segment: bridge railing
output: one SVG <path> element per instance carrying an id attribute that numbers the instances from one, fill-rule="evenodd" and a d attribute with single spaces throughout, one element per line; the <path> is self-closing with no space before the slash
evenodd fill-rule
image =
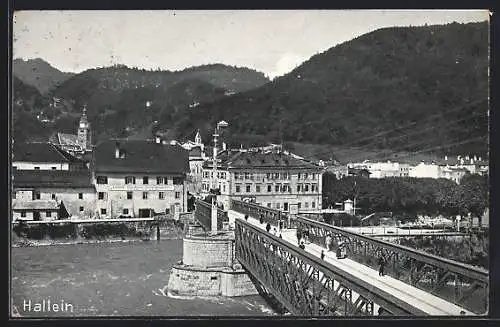
<path id="1" fill-rule="evenodd" d="M 282 221 L 285 228 L 290 227 L 288 224 L 288 214 L 285 213 L 278 210 L 265 207 L 263 207 L 255 203 L 250 202 L 246 202 L 232 199 L 230 205 L 231 209 L 258 219 L 262 218 L 263 222 L 278 226 L 279 222 Z"/>
<path id="2" fill-rule="evenodd" d="M 212 208 L 210 203 L 197 199 L 195 202 L 195 212 L 194 216 L 197 221 L 204 227 L 206 231 L 210 231 L 212 222 L 211 221 L 211 212 Z M 226 212 L 218 207 L 217 212 L 217 230 L 223 230 L 223 222 L 228 222 L 228 217 Z"/>
<path id="3" fill-rule="evenodd" d="M 238 260 L 260 284 L 294 315 L 320 316 L 347 315 L 357 316 L 383 314 L 402 316 L 417 315 L 426 315 L 423 311 L 372 285 L 313 255 L 293 245 L 242 220 L 237 220 L 235 226 L 235 253 Z M 382 310 L 375 310 L 377 305 Z"/>
<path id="4" fill-rule="evenodd" d="M 429 254 L 418 250 L 348 231 L 344 229 L 303 217 L 298 216 L 291 219 L 291 225 L 303 231 L 309 231 L 309 240 L 318 245 L 326 247 L 325 240 L 326 236 L 330 235 L 332 239 L 331 249 L 336 250 L 341 241 L 345 244 L 349 258 L 357 262 L 375 269 L 379 268 L 378 261 L 381 256 L 385 257 L 386 267 L 386 273 L 392 277 L 437 296 L 478 314 L 486 314 L 488 310 L 489 284 L 489 274 L 487 270 Z M 232 201 L 232 209 L 249 215 L 262 214 L 273 224 L 277 215 L 275 210 L 239 201 Z"/>

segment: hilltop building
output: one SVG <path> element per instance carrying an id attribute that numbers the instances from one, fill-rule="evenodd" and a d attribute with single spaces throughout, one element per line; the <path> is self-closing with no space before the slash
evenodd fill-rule
<path id="1" fill-rule="evenodd" d="M 87 118 L 86 112 L 86 108 L 84 106 L 83 112 L 78 125 L 77 134 L 57 133 L 50 138 L 51 142 L 55 144 L 64 150 L 72 154 L 77 155 L 83 155 L 88 152 L 92 151 L 92 136 L 91 125 Z"/>
<path id="2" fill-rule="evenodd" d="M 99 217 L 149 217 L 159 214 L 173 214 L 175 219 L 180 212 L 187 212 L 187 196 L 186 177 L 189 172 L 188 151 L 177 145 L 172 145 L 156 142 L 137 140 L 115 140 L 103 142 L 97 145 L 94 152 L 92 165 L 97 194 L 96 206 Z"/>
<path id="3" fill-rule="evenodd" d="M 287 212 L 292 204 L 298 205 L 299 212 L 304 211 L 309 212 L 320 211 L 322 207 L 322 168 L 281 151 L 273 150 L 264 151 L 260 150 L 243 150 L 224 150 L 218 154 L 217 174 L 218 182 L 217 186 L 221 194 L 218 198 L 226 209 L 229 205 L 230 199 L 256 202 L 262 205 Z M 213 186 L 213 164 L 210 160 L 203 163 L 202 195 L 207 196 Z"/>

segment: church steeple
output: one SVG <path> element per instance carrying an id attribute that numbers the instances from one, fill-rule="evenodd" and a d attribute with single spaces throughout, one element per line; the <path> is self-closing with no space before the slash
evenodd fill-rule
<path id="1" fill-rule="evenodd" d="M 198 128 L 195 138 L 195 143 L 199 145 L 203 144 L 202 141 L 200 133 L 200 131 Z"/>
<path id="2" fill-rule="evenodd" d="M 83 108 L 82 115 L 80 119 L 78 130 L 78 134 L 77 141 L 78 139 L 78 144 L 80 144 L 85 151 L 87 150 L 91 150 L 91 133 L 90 124 L 88 121 L 86 113 L 86 105 L 84 105 Z"/>

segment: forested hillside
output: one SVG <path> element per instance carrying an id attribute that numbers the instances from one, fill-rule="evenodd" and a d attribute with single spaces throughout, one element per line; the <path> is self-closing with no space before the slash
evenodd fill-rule
<path id="1" fill-rule="evenodd" d="M 482 23 L 460 24 L 455 23 L 444 26 L 400 27 L 380 29 L 339 45 L 313 57 L 290 73 L 267 84 L 260 88 L 202 105 L 195 111 L 191 111 L 175 123 L 179 135 L 190 135 L 198 128 L 205 130 L 205 136 L 218 119 L 229 120 L 234 140 L 242 135 L 259 135 L 262 140 L 304 142 L 408 150 L 415 151 L 432 148 L 454 152 L 486 152 L 488 125 L 488 24 Z"/>

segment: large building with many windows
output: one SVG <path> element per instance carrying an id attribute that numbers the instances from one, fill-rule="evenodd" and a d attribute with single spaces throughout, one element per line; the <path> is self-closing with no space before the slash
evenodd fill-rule
<path id="1" fill-rule="evenodd" d="M 126 140 L 105 141 L 97 145 L 94 151 L 92 164 L 97 195 L 96 208 L 100 218 L 109 217 L 149 217 L 159 214 L 171 214 L 175 217 L 181 212 L 187 211 L 187 196 L 186 177 L 189 172 L 189 166 L 188 151 L 177 145 L 171 145 L 156 141 Z"/>
<path id="2" fill-rule="evenodd" d="M 300 212 L 315 212 L 322 209 L 322 175 L 323 169 L 306 161 L 297 158 L 285 152 L 274 150 L 265 151 L 261 150 L 226 150 L 218 153 L 217 178 L 217 187 L 220 192 L 219 200 L 226 209 L 231 199 L 255 202 L 268 207 L 288 212 L 291 205 L 297 205 Z M 203 195 L 208 195 L 213 185 L 213 165 L 210 160 L 203 163 L 203 176 L 202 185 Z"/>

